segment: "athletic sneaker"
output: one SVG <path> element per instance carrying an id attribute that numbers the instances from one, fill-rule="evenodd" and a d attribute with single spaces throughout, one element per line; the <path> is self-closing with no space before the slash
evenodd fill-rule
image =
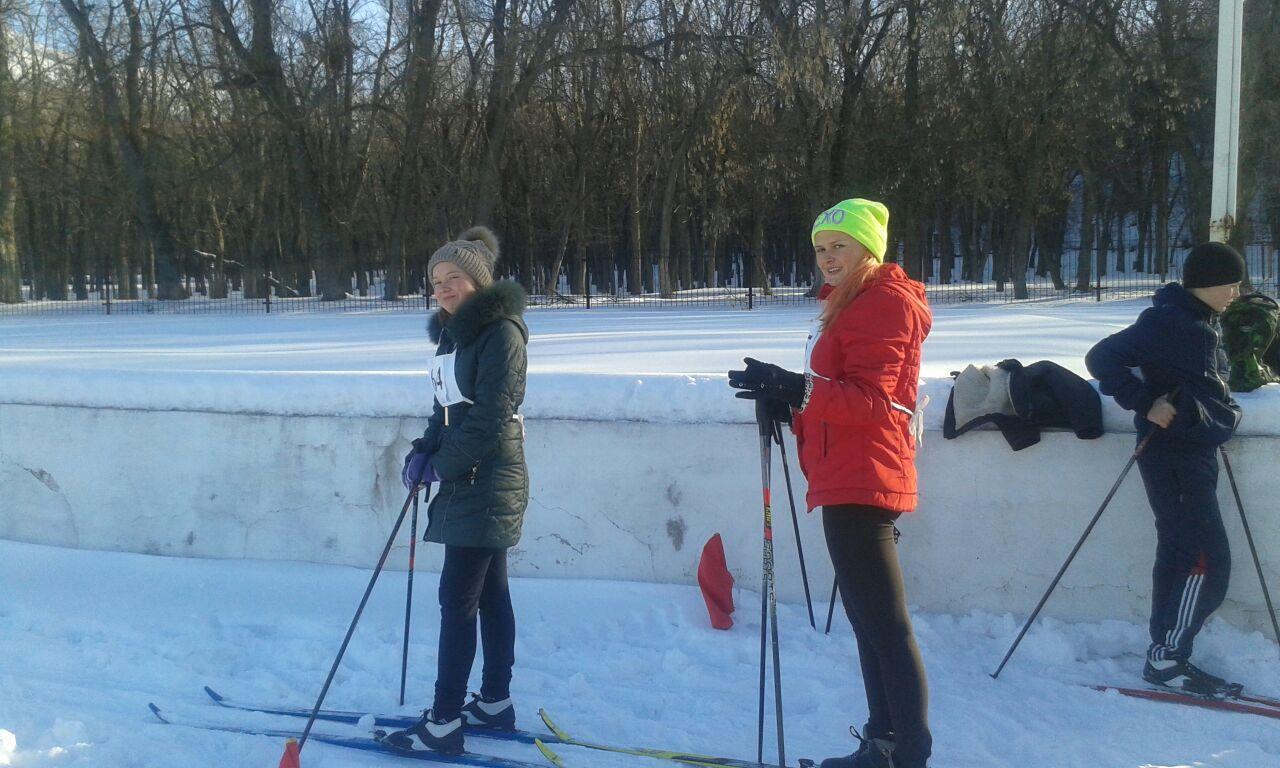
<path id="1" fill-rule="evenodd" d="M 386 734 L 379 740 L 395 749 L 412 752 L 436 752 L 448 754 L 459 754 L 464 751 L 463 720 L 461 716 L 449 721 L 441 721 L 434 718 L 432 710 L 427 709 L 416 723 L 408 728 Z"/>
<path id="2" fill-rule="evenodd" d="M 470 700 L 462 709 L 462 714 L 467 726 L 499 730 L 515 730 L 516 718 L 514 706 L 512 700 L 509 696 L 504 699 L 491 701 L 473 693 Z"/>
<path id="3" fill-rule="evenodd" d="M 1230 683 L 1221 678 L 1201 670 L 1186 659 L 1174 657 L 1156 661 L 1148 660 L 1143 668 L 1143 679 L 1150 683 L 1197 695 L 1218 698 L 1227 698 L 1239 695 L 1243 689 L 1240 683 Z"/>

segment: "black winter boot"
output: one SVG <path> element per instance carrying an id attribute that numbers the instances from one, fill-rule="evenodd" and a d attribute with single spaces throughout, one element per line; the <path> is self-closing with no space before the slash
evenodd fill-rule
<path id="1" fill-rule="evenodd" d="M 859 748 L 854 754 L 842 757 L 834 757 L 826 759 L 820 764 L 820 768 L 895 768 L 892 756 L 895 744 L 892 738 L 886 738 L 864 737 L 855 727 L 851 726 L 850 733 L 861 742 Z"/>

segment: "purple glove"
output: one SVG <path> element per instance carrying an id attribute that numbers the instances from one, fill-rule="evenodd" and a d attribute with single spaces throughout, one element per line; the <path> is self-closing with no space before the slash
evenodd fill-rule
<path id="1" fill-rule="evenodd" d="M 439 481 L 430 460 L 430 454 L 424 452 L 412 451 L 406 456 L 402 473 L 402 482 L 407 490 L 411 490 L 422 485 Z"/>

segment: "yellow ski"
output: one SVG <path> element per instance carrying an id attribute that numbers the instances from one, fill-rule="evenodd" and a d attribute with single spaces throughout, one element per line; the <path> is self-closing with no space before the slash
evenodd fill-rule
<path id="1" fill-rule="evenodd" d="M 641 747 L 623 747 L 587 742 L 576 739 L 556 725 L 545 710 L 539 709 L 538 714 L 546 726 L 560 743 L 568 745 L 608 752 L 666 760 L 704 768 L 778 768 L 772 764 L 722 757 L 703 755 Z M 554 759 L 547 756 L 559 766 L 558 756 Z"/>

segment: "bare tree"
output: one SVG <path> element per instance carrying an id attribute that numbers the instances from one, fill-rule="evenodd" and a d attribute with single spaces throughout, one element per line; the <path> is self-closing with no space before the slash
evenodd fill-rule
<path id="1" fill-rule="evenodd" d="M 13 0 L 0 0 L 0 303 L 15 303 L 22 300 L 21 281 L 15 231 L 15 164 L 13 130 L 13 101 L 15 97 L 11 75 L 9 51 L 10 22 L 14 13 Z"/>
<path id="2" fill-rule="evenodd" d="M 127 27 L 127 41 L 123 67 L 123 95 L 117 82 L 116 66 L 89 18 L 90 6 L 80 0 L 60 0 L 63 9 L 76 30 L 82 53 L 92 74 L 91 80 L 102 111 L 103 120 L 116 148 L 120 167 L 132 194 L 139 224 L 154 254 L 156 297 L 162 299 L 182 299 L 188 296 L 176 264 L 177 245 L 167 222 L 161 214 L 152 169 L 147 160 L 148 145 L 143 136 L 140 69 L 143 52 L 142 23 L 136 0 L 124 0 L 119 7 L 123 12 Z M 106 32 L 113 32 L 109 17 Z M 109 9 L 113 11 L 118 7 L 112 4 Z"/>

